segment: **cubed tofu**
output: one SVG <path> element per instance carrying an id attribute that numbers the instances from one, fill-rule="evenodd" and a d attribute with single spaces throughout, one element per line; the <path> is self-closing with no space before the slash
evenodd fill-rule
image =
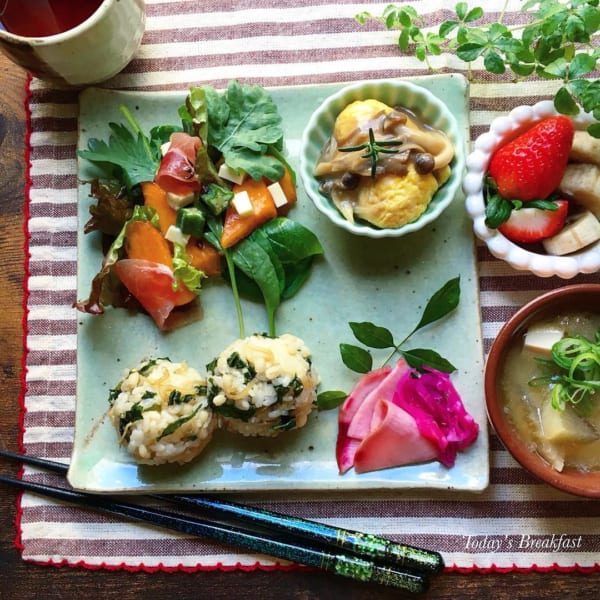
<path id="1" fill-rule="evenodd" d="M 524 349 L 541 355 L 550 356 L 552 347 L 554 344 L 564 337 L 565 333 L 564 329 L 558 326 L 547 323 L 537 323 L 530 326 L 525 334 L 524 345 Z"/>
<path id="2" fill-rule="evenodd" d="M 241 171 L 237 173 L 231 169 L 224 163 L 219 166 L 218 174 L 221 178 L 231 182 L 235 184 L 241 184 L 245 177 L 245 173 Z"/>
<path id="3" fill-rule="evenodd" d="M 167 230 L 165 237 L 167 240 L 179 245 L 186 246 L 189 240 L 190 236 L 183 233 L 176 225 L 171 225 Z"/>
<path id="4" fill-rule="evenodd" d="M 566 406 L 564 410 L 560 411 L 553 408 L 551 402 L 547 400 L 542 407 L 541 412 L 541 421 L 543 437 L 549 441 L 555 443 L 578 442 L 589 442 L 596 439 L 598 435 L 590 425 L 584 419 L 580 418 L 570 406 Z"/>
<path id="5" fill-rule="evenodd" d="M 232 202 L 237 212 L 241 216 L 245 216 L 253 213 L 253 208 L 248 192 L 244 190 L 235 194 Z"/>
<path id="6" fill-rule="evenodd" d="M 267 187 L 273 199 L 275 206 L 278 208 L 285 206 L 288 202 L 287 198 L 281 186 L 278 182 L 274 182 Z"/>
<path id="7" fill-rule="evenodd" d="M 194 192 L 190 192 L 185 194 L 176 194 L 171 192 L 167 192 L 166 196 L 167 202 L 174 210 L 190 205 L 194 201 L 195 197 Z"/>

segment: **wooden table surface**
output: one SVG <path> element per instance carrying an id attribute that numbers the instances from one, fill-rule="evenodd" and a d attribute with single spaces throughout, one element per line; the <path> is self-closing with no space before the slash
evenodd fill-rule
<path id="1" fill-rule="evenodd" d="M 213 600 L 243 596 L 265 600 L 273 599 L 324 600 L 361 598 L 380 599 L 405 597 L 395 591 L 383 588 L 350 583 L 346 580 L 316 571 L 296 570 L 289 572 L 241 572 L 155 573 L 97 570 L 68 567 L 57 568 L 24 563 L 15 544 L 15 523 L 17 494 L 10 488 L 0 488 L 0 600 L 45 600 L 82 597 L 125 600 L 133 598 L 171 599 L 174 594 L 183 598 L 205 598 Z M 25 134 L 24 87 L 26 74 L 0 54 L 0 221 L 0 372 L 2 376 L 0 419 L 0 448 L 18 451 L 20 398 L 23 346 L 24 211 L 25 165 L 23 157 Z M 441 599 L 487 599 L 558 598 L 597 599 L 600 574 L 552 573 L 507 573 L 471 574 L 445 573 L 433 580 L 430 591 L 423 597 Z M 17 468 L 7 463 L 1 472 L 14 474 Z"/>

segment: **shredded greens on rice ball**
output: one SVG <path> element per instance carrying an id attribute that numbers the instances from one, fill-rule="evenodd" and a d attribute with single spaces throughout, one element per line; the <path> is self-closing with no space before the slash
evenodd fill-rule
<path id="1" fill-rule="evenodd" d="M 143 464 L 186 463 L 197 457 L 208 443 L 217 424 L 217 419 L 210 408 L 206 395 L 206 382 L 197 371 L 184 362 L 174 363 L 165 358 L 159 358 L 145 363 L 129 371 L 123 380 L 112 390 L 109 398 L 110 408 L 108 414 L 117 431 L 120 443 L 138 462 Z"/>
<path id="2" fill-rule="evenodd" d="M 284 431 L 299 428 L 305 425 L 315 402 L 319 378 L 311 364 L 310 352 L 301 339 L 289 333 L 275 338 L 258 335 L 236 340 L 207 366 L 207 397 L 213 409 L 220 415 L 221 427 L 226 430 L 248 436 L 275 436 Z"/>

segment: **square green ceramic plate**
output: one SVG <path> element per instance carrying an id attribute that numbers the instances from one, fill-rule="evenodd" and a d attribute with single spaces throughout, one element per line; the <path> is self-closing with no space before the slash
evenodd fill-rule
<path id="1" fill-rule="evenodd" d="M 417 324 L 426 301 L 449 278 L 461 276 L 461 302 L 453 315 L 418 332 L 411 340 L 411 347 L 431 347 L 452 360 L 459 370 L 452 378 L 471 414 L 481 426 L 478 441 L 459 457 L 451 470 L 436 462 L 357 475 L 353 470 L 340 477 L 335 460 L 337 411 L 313 412 L 308 426 L 273 439 L 247 439 L 229 434 L 217 435 L 199 459 L 186 466 L 140 467 L 117 444 L 116 434 L 106 417 L 108 392 L 121 378 L 125 370 L 150 357 L 168 356 L 175 361 L 185 360 L 199 370 L 239 335 L 231 291 L 223 282 L 206 283 L 202 298 L 203 319 L 178 330 L 162 334 L 145 314 L 131 315 L 123 310 L 108 309 L 103 316 L 78 315 L 78 373 L 75 439 L 69 481 L 77 489 L 108 493 L 285 490 L 349 491 L 418 488 L 479 491 L 488 486 L 488 442 L 482 387 L 483 358 L 477 278 L 473 239 L 460 192 L 441 218 L 419 231 L 400 238 L 374 239 L 352 236 L 322 216 L 299 188 L 299 203 L 290 215 L 316 233 L 325 248 L 324 257 L 316 263 L 310 279 L 297 296 L 281 305 L 278 315 L 278 333 L 292 332 L 306 341 L 322 379 L 321 389 L 350 390 L 358 376 L 343 365 L 337 348 L 340 342 L 354 342 L 348 321 L 370 321 L 389 328 L 399 340 Z M 142 93 L 89 89 L 81 93 L 79 147 L 86 147 L 88 137 L 108 138 L 108 122 L 122 122 L 119 105 L 127 105 L 145 130 L 157 124 L 178 124 L 177 109 L 184 99 L 185 93 Z M 292 165 L 298 167 L 301 135 L 312 111 L 341 84 L 272 89 L 271 94 L 283 118 L 287 151 Z M 78 298 L 87 297 L 91 281 L 102 260 L 99 235 L 82 233 L 90 202 L 88 185 L 82 182 L 79 193 L 79 249 Z M 468 89 L 463 77 L 446 75 L 414 79 L 444 100 L 459 121 L 466 141 L 468 137 Z M 265 312 L 260 305 L 244 303 L 247 332 L 267 330 Z M 80 160 L 80 181 L 89 180 L 94 173 L 91 164 Z"/>

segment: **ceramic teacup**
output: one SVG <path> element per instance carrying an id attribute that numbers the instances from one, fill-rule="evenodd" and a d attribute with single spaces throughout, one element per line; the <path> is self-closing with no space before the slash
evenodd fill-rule
<path id="1" fill-rule="evenodd" d="M 64 32 L 42 37 L 28 37 L 0 29 L 0 49 L 14 62 L 38 77 L 64 86 L 81 87 L 107 80 L 122 70 L 129 62 L 139 47 L 145 26 L 145 0 L 103 0 L 95 12 L 81 23 Z"/>

